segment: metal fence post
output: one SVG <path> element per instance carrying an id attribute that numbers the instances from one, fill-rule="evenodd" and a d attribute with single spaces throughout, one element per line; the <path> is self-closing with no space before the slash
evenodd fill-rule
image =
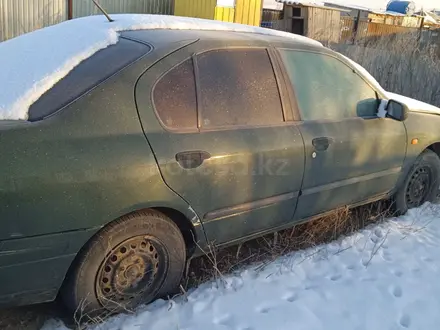
<path id="1" fill-rule="evenodd" d="M 420 43 L 421 38 L 422 40 L 423 28 L 424 30 L 425 17 L 422 17 L 421 22 L 419 34 L 418 40 Z"/>
<path id="2" fill-rule="evenodd" d="M 67 17 L 68 15 L 67 19 L 70 20 L 73 18 L 73 0 L 67 0 L 68 13 Z"/>
<path id="3" fill-rule="evenodd" d="M 357 18 L 354 24 L 353 41 L 353 45 L 355 44 L 357 36 L 359 24 L 360 24 L 361 12 L 361 10 L 358 10 L 358 13 Z"/>

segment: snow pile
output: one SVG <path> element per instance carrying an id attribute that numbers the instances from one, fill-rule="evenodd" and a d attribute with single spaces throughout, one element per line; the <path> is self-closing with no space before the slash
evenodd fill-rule
<path id="1" fill-rule="evenodd" d="M 282 330 L 320 330 L 329 329 L 348 330 L 437 329 L 440 320 L 440 206 L 427 204 L 420 208 L 412 210 L 404 217 L 390 219 L 384 223 L 355 234 L 338 242 L 282 257 L 265 267 L 251 267 L 238 274 L 226 277 L 223 281 L 207 283 L 192 291 L 187 297 L 168 302 L 158 301 L 148 306 L 140 308 L 136 314 L 117 316 L 98 326 L 89 328 L 96 330 L 169 330 L 173 329 L 200 330 L 212 329 L 265 330 L 271 329 Z M 52 320 L 44 326 L 43 330 L 63 330 L 64 326 Z"/>
<path id="2" fill-rule="evenodd" d="M 122 14 L 120 15 L 111 15 L 115 22 L 109 23 L 103 15 L 86 17 L 68 21 L 23 35 L 0 44 L 0 120 L 10 119 L 12 120 L 27 119 L 28 109 L 35 101 L 83 60 L 88 58 L 98 51 L 118 42 L 118 32 L 128 30 L 151 29 L 168 29 L 213 30 L 247 32 L 280 36 L 308 42 L 315 45 L 321 45 L 320 43 L 311 39 L 285 32 L 238 24 L 210 20 L 182 17 L 159 15 L 142 15 Z"/>

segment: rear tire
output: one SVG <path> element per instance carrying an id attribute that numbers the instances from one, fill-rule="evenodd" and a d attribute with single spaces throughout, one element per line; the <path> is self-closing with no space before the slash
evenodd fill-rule
<path id="1" fill-rule="evenodd" d="M 67 277 L 61 293 L 61 297 L 69 311 L 75 314 L 76 319 L 85 315 L 89 317 L 106 315 L 127 310 L 131 310 L 141 303 L 149 303 L 157 297 L 162 297 L 176 289 L 180 282 L 185 267 L 186 253 L 186 246 L 182 235 L 178 227 L 168 218 L 160 212 L 152 211 L 134 213 L 117 220 L 106 227 L 91 240 L 79 257 L 71 273 Z"/>
<path id="2" fill-rule="evenodd" d="M 436 201 L 440 180 L 440 160 L 436 153 L 427 149 L 419 155 L 406 177 L 405 180 L 395 195 L 395 207 L 397 214 L 401 215 L 406 213 L 409 209 L 421 206 L 426 202 L 432 202 Z"/>

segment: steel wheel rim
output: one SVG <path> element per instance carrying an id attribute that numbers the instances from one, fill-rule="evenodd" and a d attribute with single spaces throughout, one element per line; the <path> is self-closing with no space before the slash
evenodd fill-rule
<path id="1" fill-rule="evenodd" d="M 155 238 L 151 236 L 140 235 L 130 238 L 124 241 L 112 249 L 101 264 L 96 278 L 95 285 L 97 293 L 97 297 L 101 305 L 108 308 L 112 304 L 117 306 L 126 308 L 139 302 L 145 299 L 151 298 L 156 294 L 164 280 L 168 267 L 168 259 L 165 246 Z"/>
<path id="2" fill-rule="evenodd" d="M 427 198 L 431 189 L 432 183 L 432 175 L 430 169 L 425 166 L 417 169 L 412 175 L 409 181 L 406 191 L 406 200 L 408 208 L 412 208 L 420 206 L 427 201 Z"/>

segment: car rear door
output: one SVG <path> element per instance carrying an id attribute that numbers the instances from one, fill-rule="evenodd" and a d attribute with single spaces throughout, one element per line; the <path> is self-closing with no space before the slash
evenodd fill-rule
<path id="1" fill-rule="evenodd" d="M 220 244 L 286 224 L 292 221 L 303 177 L 304 161 L 304 146 L 298 128 L 286 119 L 279 89 L 278 77 L 268 50 L 263 47 L 238 46 L 226 48 L 223 43 L 216 46 L 211 40 L 208 46 L 201 41 L 167 57 L 146 72 L 139 81 L 136 88 L 136 99 L 143 128 L 154 152 L 164 180 L 170 187 L 187 201 L 201 218 L 209 240 Z"/>
<path id="2" fill-rule="evenodd" d="M 340 207 L 379 197 L 391 191 L 395 186 L 400 173 L 406 151 L 406 131 L 403 123 L 389 118 L 380 118 L 376 116 L 379 103 L 376 91 L 352 68 L 330 54 L 280 49 L 280 56 L 285 67 L 287 75 L 292 84 L 298 105 L 300 118 L 299 127 L 305 143 L 305 169 L 304 180 L 296 214 L 297 219 L 308 217 Z"/>

